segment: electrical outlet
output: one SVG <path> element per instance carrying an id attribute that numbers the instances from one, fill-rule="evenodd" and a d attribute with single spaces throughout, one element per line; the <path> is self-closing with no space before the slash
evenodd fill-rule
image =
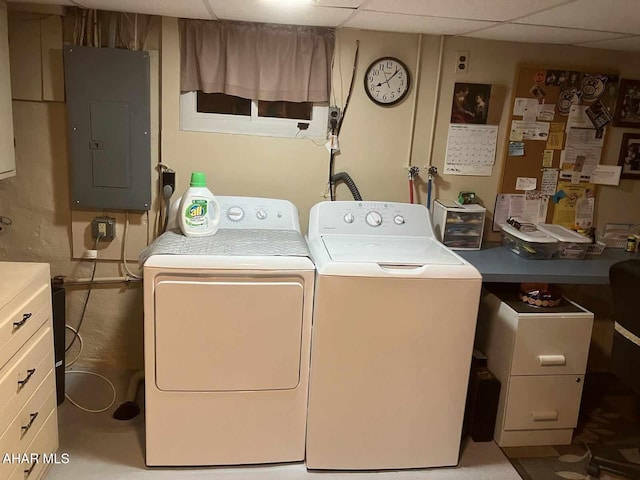
<path id="1" fill-rule="evenodd" d="M 328 124 L 328 130 L 331 131 L 335 128 L 340 121 L 341 117 L 341 112 L 340 108 L 336 107 L 329 107 Z"/>
<path id="2" fill-rule="evenodd" d="M 92 234 L 93 239 L 100 237 L 100 240 L 105 240 L 112 241 L 115 237 L 115 226 L 116 222 L 115 218 L 109 217 L 96 217 L 92 222 L 91 226 Z"/>
<path id="3" fill-rule="evenodd" d="M 456 51 L 456 59 L 455 74 L 467 74 L 469 66 L 469 51 Z"/>

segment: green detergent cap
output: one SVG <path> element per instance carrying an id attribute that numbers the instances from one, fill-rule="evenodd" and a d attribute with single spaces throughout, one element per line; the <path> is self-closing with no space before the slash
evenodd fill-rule
<path id="1" fill-rule="evenodd" d="M 192 172 L 191 176 L 190 185 L 192 187 L 206 187 L 206 177 L 204 173 L 202 172 Z"/>

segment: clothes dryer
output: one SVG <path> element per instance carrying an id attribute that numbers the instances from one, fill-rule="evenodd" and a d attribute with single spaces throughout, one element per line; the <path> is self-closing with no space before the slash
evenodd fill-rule
<path id="1" fill-rule="evenodd" d="M 211 237 L 187 238 L 177 230 L 169 230 L 144 251 L 140 259 L 144 266 L 146 438 L 146 464 L 152 466 L 223 465 L 300 461 L 304 459 L 311 325 L 315 270 L 299 227 L 298 212 L 290 201 L 242 197 L 218 197 L 223 217 L 218 232 Z"/>

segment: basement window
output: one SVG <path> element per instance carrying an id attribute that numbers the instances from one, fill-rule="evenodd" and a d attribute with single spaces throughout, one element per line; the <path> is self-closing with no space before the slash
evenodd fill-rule
<path id="1" fill-rule="evenodd" d="M 328 118 L 328 105 L 308 102 L 266 101 L 254 100 L 218 93 L 205 93 L 199 91 L 182 93 L 180 97 L 180 111 L 181 130 L 291 138 L 321 138 L 326 135 Z"/>

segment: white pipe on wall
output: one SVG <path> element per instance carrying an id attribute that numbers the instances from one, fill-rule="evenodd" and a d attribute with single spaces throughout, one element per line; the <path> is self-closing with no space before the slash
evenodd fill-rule
<path id="1" fill-rule="evenodd" d="M 445 35 L 440 35 L 440 43 L 438 65 L 437 69 L 435 91 L 433 108 L 431 125 L 430 140 L 428 160 L 427 168 L 433 165 L 433 155 L 435 138 L 436 128 L 436 123 L 439 105 L 443 63 Z"/>
<path id="2" fill-rule="evenodd" d="M 410 136 L 408 144 L 407 161 L 408 168 L 412 166 L 412 155 L 415 132 L 416 124 L 417 107 L 419 91 L 420 76 L 421 68 L 423 35 L 420 33 L 418 36 L 418 44 L 416 66 L 414 78 L 414 92 L 412 109 L 411 113 Z"/>

